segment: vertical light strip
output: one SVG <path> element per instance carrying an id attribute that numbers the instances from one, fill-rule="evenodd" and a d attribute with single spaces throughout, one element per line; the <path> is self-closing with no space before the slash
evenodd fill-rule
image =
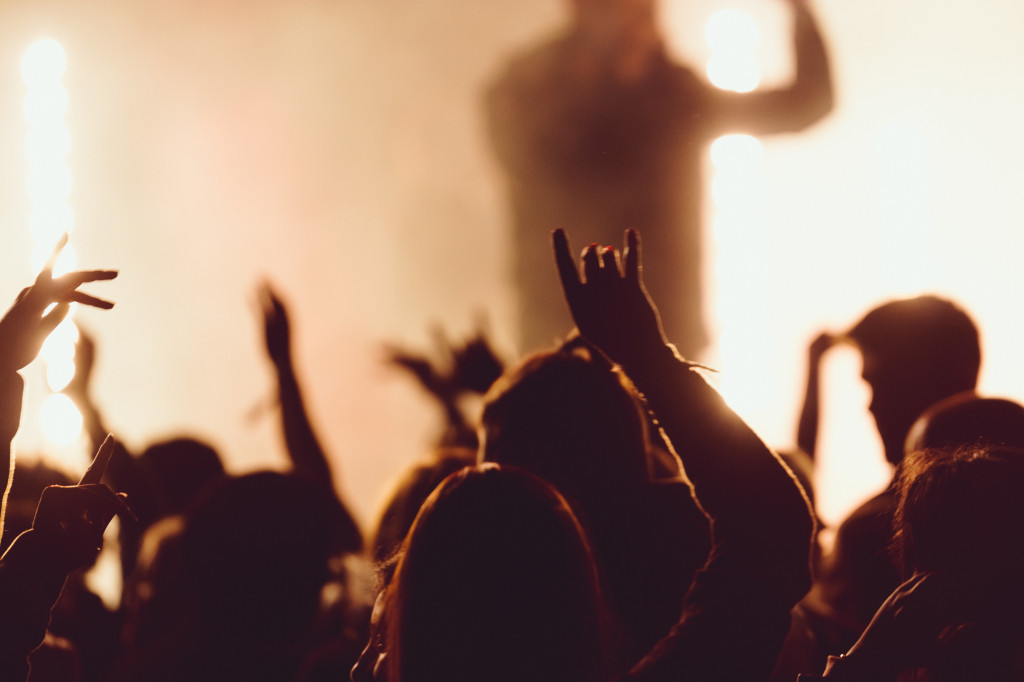
<path id="1" fill-rule="evenodd" d="M 879 193 L 881 202 L 880 229 L 880 253 L 882 272 L 886 289 L 895 295 L 916 296 L 938 284 L 933 265 L 939 260 L 933 250 L 934 242 L 929 215 L 928 146 L 924 131 L 915 124 L 907 122 L 891 122 L 881 131 L 877 146 L 879 157 Z"/>
<path id="2" fill-rule="evenodd" d="M 718 333 L 716 362 L 728 370 L 719 379 L 719 387 L 730 404 L 741 413 L 754 413 L 772 398 L 765 386 L 744 378 L 757 375 L 759 368 L 747 366 L 758 361 L 757 355 L 748 351 L 761 345 L 750 337 L 770 326 L 769 308 L 764 299 L 766 290 L 764 278 L 771 276 L 764 266 L 764 250 L 769 246 L 763 217 L 764 191 L 763 148 L 757 139 L 748 135 L 726 135 L 713 142 L 710 152 L 712 166 L 711 195 L 714 207 L 713 222 L 713 257 L 715 309 Z M 705 27 L 705 36 L 711 52 L 707 65 L 707 76 L 716 87 L 737 92 L 752 91 L 760 82 L 760 69 L 755 52 L 759 37 L 756 23 L 747 13 L 735 9 L 719 11 L 709 19 Z"/>
<path id="3" fill-rule="evenodd" d="M 43 39 L 33 43 L 26 51 L 21 62 L 21 72 L 25 86 L 24 113 L 28 129 L 25 148 L 29 164 L 28 189 L 31 206 L 30 225 L 34 242 L 33 269 L 37 270 L 43 266 L 57 241 L 64 233 L 72 233 L 74 218 L 69 202 L 72 180 L 68 159 L 70 148 L 70 133 L 65 121 L 69 99 L 63 80 L 66 67 L 66 55 L 61 45 L 53 39 Z M 41 353 L 45 365 L 47 384 L 52 392 L 40 407 L 41 424 L 45 437 L 56 445 L 69 445 L 78 439 L 82 430 L 82 417 L 72 401 L 61 393 L 75 374 L 74 351 L 79 332 L 72 320 L 75 308 L 72 304 L 72 311 L 45 343 Z M 74 245 L 68 243 L 54 269 L 56 274 L 75 269 Z"/>

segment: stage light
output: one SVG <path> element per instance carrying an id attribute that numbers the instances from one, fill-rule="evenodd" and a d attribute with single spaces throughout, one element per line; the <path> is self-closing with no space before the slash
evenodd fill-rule
<path id="1" fill-rule="evenodd" d="M 35 242 L 33 269 L 38 271 L 47 262 L 54 244 L 73 227 L 74 217 L 69 202 L 73 181 L 67 158 L 71 144 L 69 131 L 64 121 L 69 105 L 68 93 L 62 81 L 67 65 L 65 50 L 57 41 L 47 38 L 33 43 L 22 56 L 21 71 L 26 87 L 23 110 L 28 127 L 24 148 L 29 164 L 27 189 L 32 208 L 30 226 Z M 67 317 L 48 338 L 40 352 L 45 368 L 46 381 L 52 393 L 40 407 L 40 420 L 44 436 L 56 446 L 72 445 L 81 434 L 82 417 L 72 400 L 60 393 L 74 377 L 74 347 L 79 333 L 72 320 L 74 305 Z M 54 266 L 53 274 L 57 276 L 75 269 L 77 260 L 75 249 L 69 244 L 64 247 Z"/>
<path id="2" fill-rule="evenodd" d="M 50 334 L 41 348 L 39 356 L 47 363 L 59 361 L 65 358 L 73 359 L 75 352 L 75 345 L 81 333 L 68 316 Z"/>
<path id="3" fill-rule="evenodd" d="M 48 122 L 61 120 L 67 112 L 68 106 L 68 93 L 62 84 L 59 82 L 35 84 L 26 94 L 23 105 L 23 113 L 27 122 L 31 125 L 39 125 Z"/>
<path id="4" fill-rule="evenodd" d="M 25 147 L 26 155 L 32 168 L 65 164 L 70 150 L 70 134 L 67 127 L 60 121 L 47 124 L 31 125 L 26 138 Z"/>
<path id="5" fill-rule="evenodd" d="M 712 163 L 717 170 L 734 170 L 738 168 L 755 166 L 760 165 L 763 160 L 763 146 L 759 140 L 753 136 L 742 134 L 720 136 L 712 144 L 710 148 L 710 156 Z"/>
<path id="6" fill-rule="evenodd" d="M 709 46 L 713 52 L 722 53 L 752 52 L 756 49 L 759 39 L 759 31 L 755 21 L 748 13 L 738 9 L 726 9 L 715 13 L 707 21 L 705 25 L 705 37 Z"/>
<path id="7" fill-rule="evenodd" d="M 30 220 L 30 228 L 35 244 L 56 244 L 63 234 L 72 232 L 74 225 L 74 215 L 69 205 L 63 203 L 59 205 L 34 207 Z M 39 268 L 45 260 L 38 263 Z M 38 266 L 33 268 L 38 271 Z"/>
<path id="8" fill-rule="evenodd" d="M 61 393 L 54 393 L 47 397 L 42 404 L 39 415 L 40 423 L 44 434 L 49 441 L 59 446 L 67 446 L 72 444 L 82 435 L 83 418 L 73 401 L 67 396 Z"/>
<path id="9" fill-rule="evenodd" d="M 64 75 L 66 68 L 66 55 L 64 49 L 55 39 L 45 38 L 35 42 L 24 53 L 21 65 L 21 71 L 24 82 L 30 89 L 39 84 L 51 83 L 60 80 Z"/>
<path id="10" fill-rule="evenodd" d="M 77 269 L 77 252 L 71 243 L 65 246 L 54 265 L 53 272 L 53 276 L 58 276 Z M 51 252 L 40 249 L 37 249 L 32 258 L 32 266 L 33 271 L 38 271 L 45 265 L 49 258 Z"/>
<path id="11" fill-rule="evenodd" d="M 759 33 L 756 23 L 750 15 L 738 9 L 730 9 L 717 12 L 709 18 L 705 25 L 705 37 L 712 54 L 706 65 L 706 73 L 713 84 L 722 89 L 740 92 L 748 92 L 756 88 L 760 82 L 761 72 L 755 53 L 759 38 Z"/>
<path id="12" fill-rule="evenodd" d="M 49 164 L 45 167 L 31 170 L 28 177 L 28 192 L 33 205 L 41 207 L 54 206 L 61 206 L 67 202 L 71 192 L 72 184 L 71 170 L 65 164 Z"/>
<path id="13" fill-rule="evenodd" d="M 749 92 L 755 89 L 760 83 L 761 74 L 758 62 L 752 55 L 738 54 L 713 55 L 707 64 L 707 74 L 712 83 L 718 88 L 738 92 Z"/>
<path id="14" fill-rule="evenodd" d="M 51 391 L 63 391 L 70 383 L 74 377 L 76 366 L 73 359 L 66 358 L 62 358 L 47 363 L 46 368 L 46 378 L 47 384 Z"/>

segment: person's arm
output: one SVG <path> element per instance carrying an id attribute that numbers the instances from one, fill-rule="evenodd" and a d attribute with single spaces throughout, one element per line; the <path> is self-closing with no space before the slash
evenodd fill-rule
<path id="1" fill-rule="evenodd" d="M 43 641 L 50 617 L 50 610 L 59 597 L 68 574 L 92 563 L 102 546 L 104 530 L 115 514 L 126 521 L 134 517 L 122 496 L 99 482 L 113 449 L 113 439 L 108 437 L 97 453 L 94 463 L 77 486 L 49 486 L 43 490 L 31 528 L 18 536 L 0 559 L 0 680 L 24 679 L 28 671 L 27 658 L 30 652 Z"/>
<path id="2" fill-rule="evenodd" d="M 818 335 L 811 343 L 808 350 L 805 391 L 797 429 L 797 447 L 809 457 L 811 461 L 815 460 L 819 428 L 820 400 L 820 369 L 822 357 L 826 351 L 834 346 L 838 337 L 826 332 Z"/>
<path id="3" fill-rule="evenodd" d="M 737 93 L 720 90 L 709 90 L 708 117 L 714 128 L 722 133 L 736 132 L 754 135 L 800 131 L 820 120 L 833 110 L 835 102 L 834 85 L 828 52 L 816 19 L 809 6 L 809 0 L 786 0 L 792 9 L 792 28 L 794 59 L 794 76 L 789 84 L 776 89 L 756 90 L 750 93 Z"/>
<path id="4" fill-rule="evenodd" d="M 96 342 L 90 333 L 79 327 L 78 339 L 75 344 L 75 373 L 63 392 L 74 401 L 82 415 L 84 428 L 94 449 L 98 448 L 110 432 L 106 427 L 101 413 L 92 398 L 91 390 L 96 350 Z"/>
<path id="5" fill-rule="evenodd" d="M 283 430 L 287 450 L 296 474 L 322 486 L 329 498 L 337 501 L 339 550 L 346 553 L 362 551 L 363 539 L 358 525 L 345 504 L 336 492 L 328 459 L 313 428 L 307 413 L 292 358 L 290 326 L 285 305 L 269 284 L 264 284 L 259 291 L 263 314 L 265 346 L 276 372 Z"/>
<path id="6" fill-rule="evenodd" d="M 113 308 L 113 303 L 78 290 L 85 283 L 116 278 L 118 272 L 111 270 L 76 271 L 57 277 L 53 277 L 53 268 L 68 239 L 67 233 L 59 241 L 49 259 L 32 284 L 21 292 L 11 307 L 0 320 L 0 413 L 0 446 L 5 450 L 6 464 L 0 463 L 0 470 L 7 475 L 7 485 L 0 501 L 0 532 L 1 534 L 12 470 L 12 458 L 11 443 L 20 425 L 24 382 L 18 372 L 34 360 L 47 337 L 69 315 L 71 302 L 103 309 Z"/>
<path id="7" fill-rule="evenodd" d="M 636 386 L 680 460 L 700 504 L 711 521 L 713 548 L 707 565 L 695 581 L 679 624 L 629 676 L 637 680 L 684 679 L 756 679 L 761 672 L 768 677 L 787 628 L 789 610 L 810 585 L 809 557 L 813 523 L 807 500 L 788 469 L 690 364 L 680 358 L 664 338 L 656 308 L 648 298 L 641 281 L 638 235 L 630 229 L 620 269 L 618 254 L 610 246 L 599 253 L 594 244 L 584 251 L 582 278 L 561 229 L 554 234 L 556 258 L 565 294 L 580 333 L 622 368 Z M 723 656 L 723 651 L 747 641 L 743 655 Z"/>
<path id="8" fill-rule="evenodd" d="M 442 447 L 477 447 L 478 443 L 475 425 L 469 424 L 459 400 L 466 395 L 484 395 L 490 387 L 501 375 L 505 365 L 492 347 L 487 335 L 480 324 L 476 333 L 466 341 L 454 345 L 440 329 L 436 330 L 437 344 L 442 357 L 436 360 L 425 354 L 406 348 L 389 344 L 385 349 L 389 364 L 405 370 L 414 377 L 423 389 L 434 399 L 444 415 L 445 428 L 438 445 Z"/>
<path id="9" fill-rule="evenodd" d="M 98 449 L 111 431 L 107 426 L 99 409 L 93 398 L 91 388 L 96 355 L 96 342 L 90 333 L 79 327 L 79 337 L 75 345 L 75 374 L 63 393 L 72 399 L 82 415 L 84 428 L 91 442 L 93 449 Z M 149 498 L 152 494 L 150 485 L 141 471 L 133 455 L 120 440 L 116 440 L 114 452 L 106 472 L 104 480 L 115 489 L 125 492 L 133 499 L 144 497 Z M 153 512 L 137 511 L 148 520 Z"/>
<path id="10" fill-rule="evenodd" d="M 47 487 L 40 499 L 32 529 L 19 535 L 0 559 L 0 680 L 24 679 L 28 672 L 27 655 L 42 641 L 49 618 L 50 609 L 58 596 L 68 573 L 91 560 L 102 541 L 103 530 L 113 515 L 128 510 L 122 498 L 91 478 L 81 486 Z M 20 425 L 24 383 L 19 371 L 35 359 L 47 337 L 69 313 L 72 302 L 102 309 L 112 309 L 113 303 L 78 290 L 85 283 L 116 278 L 118 272 L 110 270 L 75 271 L 58 277 L 53 276 L 54 263 L 68 240 L 64 234 L 32 285 L 22 291 L 0 322 L 0 439 L 6 455 L 7 484 L 0 507 L 0 532 L 13 470 L 11 443 Z M 109 455 L 109 446 L 102 454 L 104 462 Z"/>
<path id="11" fill-rule="evenodd" d="M 414 377 L 422 388 L 434 399 L 444 415 L 445 428 L 439 443 L 443 445 L 459 443 L 459 434 L 475 433 L 468 425 L 458 405 L 458 392 L 450 377 L 436 366 L 435 362 L 426 355 L 389 343 L 385 348 L 386 360 L 390 365 L 404 370 Z"/>
<path id="12" fill-rule="evenodd" d="M 696 491 L 701 504 L 717 526 L 737 524 L 745 534 L 760 537 L 764 532 L 776 539 L 764 543 L 779 542 L 808 549 L 813 525 L 806 499 L 781 461 L 725 402 L 720 394 L 706 382 L 694 365 L 682 359 L 664 337 L 656 307 L 647 296 L 640 278 L 639 238 L 635 230 L 628 230 L 621 272 L 618 253 L 608 246 L 599 254 L 595 244 L 585 249 L 582 278 L 577 270 L 564 231 L 557 230 L 554 237 L 559 269 L 568 302 L 580 333 L 620 366 L 634 383 L 671 443 Z M 791 521 L 793 525 L 780 529 L 765 517 L 765 508 Z M 802 565 L 808 557 L 805 551 L 795 562 Z"/>
<path id="13" fill-rule="evenodd" d="M 956 637 L 943 637 L 951 628 L 961 634 L 968 631 L 970 619 L 965 617 L 968 590 L 944 573 L 917 573 L 897 587 L 882 604 L 855 644 L 843 656 L 830 656 L 822 676 L 800 675 L 799 680 L 832 680 L 836 682 L 883 682 L 896 679 L 903 671 L 931 666 L 942 660 L 944 650 L 952 648 Z"/>

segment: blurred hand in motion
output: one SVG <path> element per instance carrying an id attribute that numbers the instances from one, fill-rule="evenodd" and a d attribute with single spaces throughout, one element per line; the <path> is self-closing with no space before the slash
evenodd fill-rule
<path id="1" fill-rule="evenodd" d="M 842 342 L 842 337 L 830 332 L 822 332 L 817 335 L 808 348 L 808 357 L 810 362 L 815 363 L 819 362 L 823 355 L 829 350 Z"/>
<path id="2" fill-rule="evenodd" d="M 500 377 L 504 370 L 504 364 L 493 348 L 485 332 L 479 326 L 474 336 L 462 344 L 449 346 L 449 350 L 452 360 L 452 382 L 457 390 L 481 394 L 486 393 L 493 383 Z"/>
<path id="3" fill-rule="evenodd" d="M 257 293 L 263 314 L 265 346 L 268 354 L 275 366 L 280 367 L 288 365 L 291 361 L 291 340 L 290 327 L 286 307 L 279 295 L 269 282 L 264 282 L 259 288 Z"/>
<path id="4" fill-rule="evenodd" d="M 64 391 L 67 395 L 80 404 L 84 403 L 89 401 L 89 393 L 95 362 L 96 343 L 91 334 L 79 326 L 78 339 L 75 344 L 75 352 L 74 356 L 75 370 L 73 377 Z"/>
<path id="5" fill-rule="evenodd" d="M 463 393 L 484 394 L 504 371 L 504 364 L 493 348 L 482 325 L 478 325 L 477 332 L 462 344 L 454 343 L 439 329 L 435 330 L 434 335 L 439 352 L 433 356 L 395 345 L 386 345 L 385 350 L 387 362 L 412 374 L 424 389 L 444 403 L 452 403 Z"/>

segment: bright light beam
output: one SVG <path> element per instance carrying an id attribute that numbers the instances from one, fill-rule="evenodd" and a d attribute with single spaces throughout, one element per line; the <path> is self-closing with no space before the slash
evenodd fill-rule
<path id="1" fill-rule="evenodd" d="M 717 12 L 709 18 L 705 25 L 705 38 L 711 50 L 706 72 L 712 83 L 718 88 L 739 92 L 749 92 L 756 88 L 760 82 L 761 72 L 755 53 L 759 39 L 759 31 L 756 23 L 750 15 L 738 9 L 728 9 Z"/>
<path id="2" fill-rule="evenodd" d="M 28 127 L 25 149 L 29 164 L 27 188 L 32 208 L 30 224 L 35 243 L 32 268 L 37 271 L 47 260 L 54 243 L 73 226 L 73 213 L 68 202 L 74 180 L 67 160 L 70 149 L 70 134 L 64 121 L 70 99 L 62 81 L 67 65 L 65 50 L 57 41 L 47 38 L 34 43 L 25 51 L 21 64 L 21 74 L 26 87 L 23 110 Z M 59 392 L 67 386 L 74 374 L 74 346 L 79 334 L 72 320 L 74 309 L 47 340 L 40 354 L 46 366 L 46 379 L 52 394 L 43 403 L 40 414 L 40 424 L 47 439 L 55 445 L 66 446 L 75 442 L 82 433 L 82 416 L 72 400 Z M 75 269 L 76 255 L 70 243 L 62 252 L 54 268 L 55 275 Z"/>

